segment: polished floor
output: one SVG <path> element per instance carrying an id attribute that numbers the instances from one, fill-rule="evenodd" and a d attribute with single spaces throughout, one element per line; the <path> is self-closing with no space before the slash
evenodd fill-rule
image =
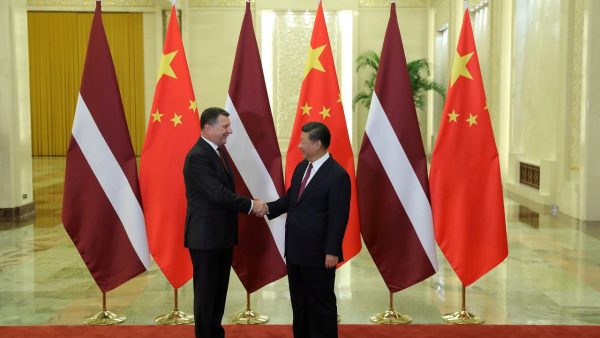
<path id="1" fill-rule="evenodd" d="M 581 222 L 558 213 L 547 212 L 506 199 L 509 249 L 508 259 L 467 289 L 467 308 L 491 324 L 600 324 L 600 222 Z M 41 157 L 33 159 L 34 195 L 36 203 L 36 220 L 25 224 L 0 224 L 0 325 L 79 325 L 83 317 L 98 312 L 101 305 L 101 295 L 60 221 L 64 168 L 64 158 Z M 363 248 L 362 252 L 337 271 L 336 286 L 339 313 L 343 323 L 369 323 L 370 316 L 387 308 L 389 294 L 367 250 Z M 394 296 L 397 311 L 410 315 L 416 323 L 442 323 L 441 315 L 460 308 L 460 283 L 439 251 L 440 268 L 436 275 Z M 107 303 L 109 310 L 126 315 L 128 324 L 151 324 L 156 316 L 173 310 L 173 290 L 154 264 L 149 271 L 109 293 Z M 291 323 L 291 315 L 287 282 L 284 277 L 252 295 L 252 308 L 270 316 L 270 323 Z M 232 273 L 224 320 L 245 305 L 245 292 L 238 279 Z M 192 313 L 192 289 L 190 281 L 179 292 L 179 309 Z"/>

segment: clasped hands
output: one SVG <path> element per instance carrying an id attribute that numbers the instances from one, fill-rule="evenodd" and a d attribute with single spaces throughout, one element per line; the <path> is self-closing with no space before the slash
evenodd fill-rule
<path id="1" fill-rule="evenodd" d="M 259 199 L 255 199 L 257 200 L 253 200 L 252 214 L 258 217 L 264 217 L 269 212 L 268 205 L 263 201 Z"/>

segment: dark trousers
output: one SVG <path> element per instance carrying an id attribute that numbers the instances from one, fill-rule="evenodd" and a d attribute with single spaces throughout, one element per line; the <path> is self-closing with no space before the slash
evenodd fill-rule
<path id="1" fill-rule="evenodd" d="M 338 337 L 336 297 L 334 291 L 335 273 L 335 269 L 316 268 L 312 267 L 306 267 L 288 263 L 287 266 L 290 294 L 293 313 L 293 330 L 295 338 L 331 338 Z"/>
<path id="2" fill-rule="evenodd" d="M 203 250 L 189 249 L 193 267 L 194 305 L 195 329 L 195 334 L 196 338 L 223 338 L 225 333 L 221 323 L 223 317 L 228 287 L 232 258 L 232 248 L 220 250 Z"/>

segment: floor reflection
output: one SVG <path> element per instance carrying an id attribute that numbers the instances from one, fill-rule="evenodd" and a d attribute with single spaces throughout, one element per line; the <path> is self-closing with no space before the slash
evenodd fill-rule
<path id="1" fill-rule="evenodd" d="M 486 276 L 467 289 L 467 308 L 492 324 L 600 324 L 600 222 L 579 222 L 566 216 L 518 204 L 514 200 L 506 199 L 509 243 L 509 258 Z M 36 216 L 33 224 L 3 224 L 0 229 L 0 325 L 81 324 L 83 317 L 98 312 L 101 305 L 101 295 L 61 223 L 62 193 L 65 162 L 63 157 L 42 157 L 33 159 Z M 388 291 L 367 251 L 364 247 L 360 254 L 338 270 L 336 284 L 339 312 L 343 323 L 369 323 L 370 315 L 387 309 L 389 301 Z M 394 296 L 396 310 L 411 316 L 414 323 L 442 323 L 441 315 L 459 310 L 461 298 L 461 285 L 443 256 L 438 252 L 439 272 L 434 276 Z M 106 301 L 110 310 L 126 315 L 128 324 L 152 324 L 154 318 L 173 309 L 173 290 L 154 264 L 149 271 L 109 293 Z M 252 308 L 270 316 L 270 323 L 291 323 L 291 313 L 286 278 L 266 287 L 252 295 Z M 236 276 L 232 273 L 225 314 L 230 316 L 246 305 L 246 293 Z M 191 282 L 179 290 L 179 309 L 192 313 L 192 290 Z"/>

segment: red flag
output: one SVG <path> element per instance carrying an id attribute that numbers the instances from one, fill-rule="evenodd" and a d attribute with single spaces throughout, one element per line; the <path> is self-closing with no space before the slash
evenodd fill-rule
<path id="1" fill-rule="evenodd" d="M 179 288 L 192 277 L 192 265 L 188 250 L 184 246 L 184 230 L 186 210 L 186 195 L 183 176 L 183 167 L 186 154 L 200 136 L 200 125 L 195 97 L 189 73 L 188 66 L 178 24 L 175 6 L 172 6 L 161 59 L 150 119 L 141 155 L 140 170 L 140 181 L 151 254 L 163 273 L 174 288 Z"/>
<path id="2" fill-rule="evenodd" d="M 102 21 L 100 1 L 97 1 L 91 29 L 72 131 L 72 136 L 67 154 L 63 201 L 62 222 L 99 287 L 104 292 L 111 290 L 146 270 L 150 264 L 146 233 L 140 200 L 135 157 L 128 130 L 113 63 Z"/>
<path id="3" fill-rule="evenodd" d="M 463 23 L 454 60 L 448 93 L 432 158 L 430 173 L 431 198 L 436 240 L 464 286 L 470 285 L 505 259 L 508 253 L 502 186 L 501 182 L 498 155 L 490 119 L 468 10 L 465 10 Z"/>
<path id="4" fill-rule="evenodd" d="M 346 262 L 361 250 L 360 230 L 353 154 L 346 125 L 340 92 L 331 48 L 321 2 L 319 3 L 309 48 L 304 80 L 303 80 L 294 124 L 286 157 L 286 188 L 291 184 L 291 177 L 295 167 L 303 158 L 298 146 L 300 139 L 302 126 L 308 122 L 319 121 L 328 126 L 332 136 L 331 144 L 329 151 L 337 162 L 346 170 L 350 177 L 352 188 L 349 221 L 347 225 L 342 247 Z"/>
<path id="5" fill-rule="evenodd" d="M 415 284 L 434 274 L 437 269 L 437 261 L 433 230 L 432 216 L 429 198 L 429 185 L 427 175 L 427 162 L 419 128 L 405 56 L 397 20 L 395 3 L 392 3 L 390 16 L 383 45 L 378 72 L 363 140 L 358 160 L 357 183 L 360 199 L 361 232 L 366 245 L 390 291 L 396 292 Z"/>
<path id="6" fill-rule="evenodd" d="M 229 136 L 226 146 L 233 162 L 232 168 L 235 174 L 236 191 L 243 195 L 262 199 L 266 201 L 276 200 L 279 196 L 284 195 L 284 187 L 280 153 L 268 97 L 258 48 L 253 27 L 250 4 L 246 2 L 246 10 L 240 33 L 231 79 L 228 96 L 225 108 L 229 113 L 234 133 Z M 284 257 L 285 216 L 269 221 L 249 215 L 240 215 L 238 225 L 238 244 L 234 249 L 233 267 L 245 288 L 249 292 L 253 292 L 286 275 L 286 269 Z"/>

